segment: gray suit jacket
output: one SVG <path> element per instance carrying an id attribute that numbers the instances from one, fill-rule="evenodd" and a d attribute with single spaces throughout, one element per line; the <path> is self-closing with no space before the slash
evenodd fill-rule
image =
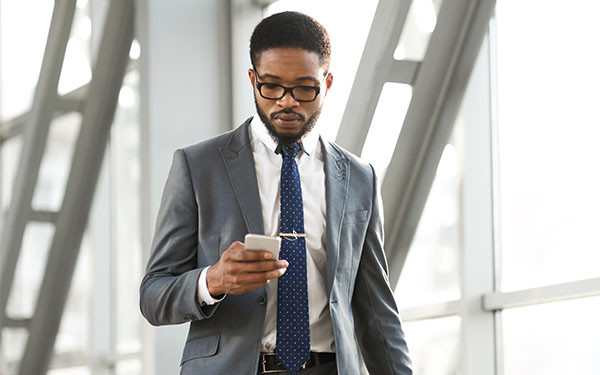
<path id="1" fill-rule="evenodd" d="M 229 295 L 221 302 L 212 306 L 202 306 L 196 301 L 197 281 L 202 268 L 217 262 L 221 253 L 237 240 L 242 241 L 247 233 L 264 233 L 260 199 L 248 131 L 250 119 L 238 128 L 209 140 L 176 151 L 163 194 L 146 274 L 140 287 L 140 302 L 142 314 L 152 325 L 191 323 L 181 362 L 181 374 L 256 374 L 266 308 L 267 290 L 263 288 L 240 295 Z M 386 261 L 383 250 L 382 211 L 376 178 L 372 167 L 334 144 L 321 140 L 325 158 L 326 190 L 326 280 L 337 355 L 338 373 L 343 374 L 360 374 L 360 366 L 356 337 L 367 367 L 371 375 L 412 374 L 408 352 L 395 301 L 388 282 Z"/>

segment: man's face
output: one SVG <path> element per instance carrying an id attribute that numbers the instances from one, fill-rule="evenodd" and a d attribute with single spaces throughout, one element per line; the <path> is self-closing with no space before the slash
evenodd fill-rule
<path id="1" fill-rule="evenodd" d="M 254 90 L 256 109 L 275 141 L 284 144 L 292 144 L 296 143 L 313 128 L 320 113 L 326 95 L 334 79 L 330 73 L 324 80 L 326 72 L 320 65 L 318 53 L 299 48 L 273 48 L 263 51 L 259 56 L 258 63 L 255 67 L 256 71 L 249 69 L 248 74 Z M 304 86 L 320 87 L 320 92 L 314 101 L 308 102 L 301 102 L 294 99 L 289 91 L 280 99 L 274 100 L 262 98 L 257 87 L 257 83 L 278 84 L 287 87 Z"/>

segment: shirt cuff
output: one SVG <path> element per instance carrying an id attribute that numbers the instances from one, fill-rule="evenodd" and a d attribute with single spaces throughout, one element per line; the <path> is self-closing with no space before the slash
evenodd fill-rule
<path id="1" fill-rule="evenodd" d="M 221 296 L 221 298 L 217 299 L 213 298 L 209 292 L 208 289 L 206 278 L 207 271 L 209 267 L 205 267 L 202 271 L 198 279 L 197 298 L 199 302 L 202 306 L 209 305 L 213 305 L 223 300 L 226 295 Z"/>

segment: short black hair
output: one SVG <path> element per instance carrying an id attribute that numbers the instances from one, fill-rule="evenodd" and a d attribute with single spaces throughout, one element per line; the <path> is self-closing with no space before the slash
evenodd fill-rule
<path id="1" fill-rule="evenodd" d="M 303 13 L 292 11 L 287 11 L 272 15 L 262 20 L 255 28 L 250 40 L 250 57 L 253 66 L 257 66 L 260 57 L 260 53 L 271 48 L 301 48 L 318 54 L 320 65 L 328 70 L 330 61 L 331 51 L 331 46 L 329 36 L 325 28 L 317 21 L 313 18 Z"/>

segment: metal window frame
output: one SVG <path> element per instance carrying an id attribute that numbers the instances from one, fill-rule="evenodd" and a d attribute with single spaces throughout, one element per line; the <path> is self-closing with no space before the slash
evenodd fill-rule
<path id="1" fill-rule="evenodd" d="M 600 296 L 600 278 L 588 279 L 527 289 L 510 292 L 497 292 L 485 294 L 482 298 L 482 306 L 483 310 L 490 312 L 511 308 L 516 308 L 526 306 L 563 301 L 574 299 Z"/>

